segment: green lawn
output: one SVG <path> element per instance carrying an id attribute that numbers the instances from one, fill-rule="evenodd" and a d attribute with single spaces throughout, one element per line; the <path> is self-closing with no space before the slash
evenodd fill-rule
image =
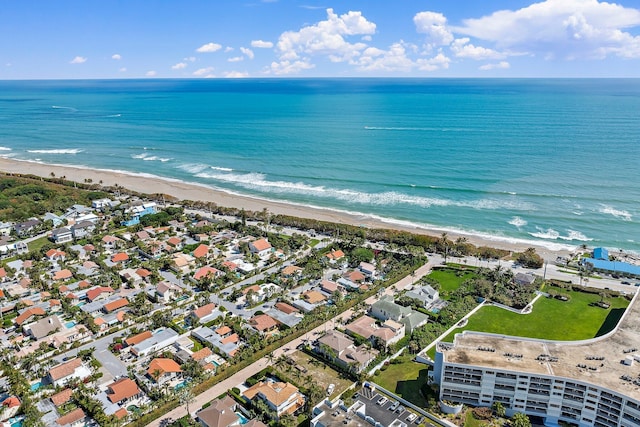
<path id="1" fill-rule="evenodd" d="M 452 269 L 438 269 L 433 271 L 426 277 L 436 280 L 440 285 L 440 293 L 447 293 L 455 291 L 464 281 L 476 277 L 476 274 L 472 272 L 462 272 Z"/>
<path id="2" fill-rule="evenodd" d="M 427 381 L 428 366 L 424 364 L 413 362 L 408 358 L 401 356 L 403 363 L 395 364 L 389 364 L 386 370 L 373 377 L 373 382 L 398 395 L 420 407 L 424 408 L 428 408 L 428 403 L 421 393 L 420 389 Z"/>
<path id="3" fill-rule="evenodd" d="M 30 252 L 33 252 L 39 250 L 47 243 L 50 242 L 50 241 L 47 236 L 44 236 L 29 243 L 28 244 L 28 248 Z"/>
<path id="4" fill-rule="evenodd" d="M 469 330 L 525 337 L 553 340 L 581 340 L 603 335 L 611 330 L 617 323 L 630 302 L 622 297 L 606 299 L 612 306 L 608 309 L 589 305 L 600 300 L 599 295 L 568 291 L 562 291 L 571 297 L 570 301 L 564 302 L 556 299 L 544 298 L 538 299 L 534 306 L 531 314 L 523 315 L 514 313 L 492 306 L 483 307 L 469 319 L 468 324 L 463 328 L 457 329 L 442 341 L 452 342 L 454 334 L 465 330 Z"/>

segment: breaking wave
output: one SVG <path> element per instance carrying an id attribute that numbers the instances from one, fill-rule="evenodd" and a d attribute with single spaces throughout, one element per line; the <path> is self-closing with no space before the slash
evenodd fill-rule
<path id="1" fill-rule="evenodd" d="M 50 149 L 28 150 L 26 151 L 30 153 L 45 154 L 77 154 L 84 151 L 83 149 L 79 149 L 75 148 L 77 149 Z"/>

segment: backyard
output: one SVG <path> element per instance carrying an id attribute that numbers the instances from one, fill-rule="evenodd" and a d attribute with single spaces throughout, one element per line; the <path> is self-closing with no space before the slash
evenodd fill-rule
<path id="1" fill-rule="evenodd" d="M 353 381 L 343 375 L 320 361 L 301 351 L 296 351 L 290 357 L 296 364 L 283 363 L 281 364 L 275 364 L 274 367 L 278 371 L 282 372 L 285 376 L 289 377 L 308 387 L 309 383 L 314 383 L 325 391 L 330 384 L 334 384 L 335 388 L 330 397 L 333 398 L 341 393 L 354 383 Z"/>
<path id="2" fill-rule="evenodd" d="M 378 371 L 373 380 L 373 382 L 413 403 L 418 406 L 424 408 L 428 408 L 428 403 L 422 394 L 421 389 L 427 382 L 428 365 L 412 361 L 410 357 L 402 355 L 397 359 L 399 363 L 393 363 L 386 366 L 384 371 Z"/>
<path id="3" fill-rule="evenodd" d="M 444 268 L 446 269 L 437 269 L 432 271 L 427 277 L 438 282 L 440 285 L 440 293 L 442 298 L 446 299 L 447 295 L 455 290 L 465 281 L 474 278 L 478 275 L 472 271 L 462 272 L 456 269 Z"/>

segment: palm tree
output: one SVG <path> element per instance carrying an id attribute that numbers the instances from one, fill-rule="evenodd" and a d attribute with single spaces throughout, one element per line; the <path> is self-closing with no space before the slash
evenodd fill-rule
<path id="1" fill-rule="evenodd" d="M 181 390 L 178 396 L 181 404 L 185 404 L 188 415 L 191 417 L 189 405 L 195 401 L 195 398 L 193 394 L 189 388 L 185 386 Z"/>

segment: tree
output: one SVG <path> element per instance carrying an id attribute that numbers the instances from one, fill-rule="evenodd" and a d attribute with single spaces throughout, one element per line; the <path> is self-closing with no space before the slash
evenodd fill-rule
<path id="1" fill-rule="evenodd" d="M 190 417 L 191 417 L 189 405 L 195 401 L 195 398 L 193 394 L 189 388 L 185 386 L 180 391 L 178 396 L 179 398 L 180 403 L 186 405 L 186 409 L 189 416 Z"/>
<path id="2" fill-rule="evenodd" d="M 492 406 L 494 411 L 495 415 L 499 417 L 504 417 L 506 413 L 506 409 L 502 403 L 503 402 L 495 401 Z"/>
<path id="3" fill-rule="evenodd" d="M 512 416 L 511 421 L 511 425 L 514 427 L 531 427 L 531 422 L 529 418 L 526 414 L 519 412 L 517 412 Z"/>

